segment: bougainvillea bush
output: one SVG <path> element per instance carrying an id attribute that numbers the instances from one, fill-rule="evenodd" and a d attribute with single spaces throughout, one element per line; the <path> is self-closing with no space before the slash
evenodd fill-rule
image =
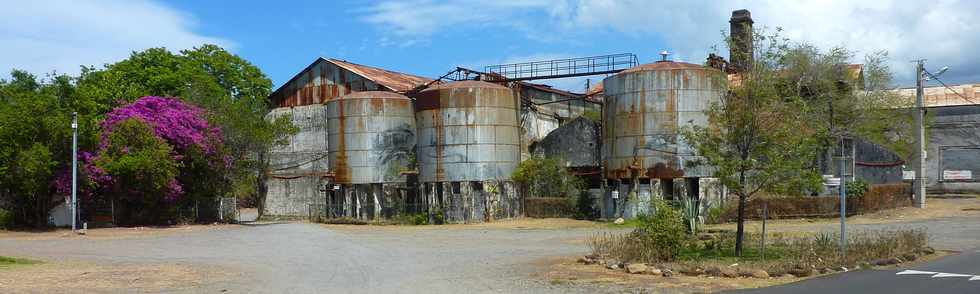
<path id="1" fill-rule="evenodd" d="M 163 139 L 155 135 L 147 123 L 137 118 L 130 118 L 118 122 L 110 133 L 104 139 L 100 154 L 94 163 L 112 177 L 112 184 L 105 190 L 112 192 L 120 203 L 121 223 L 132 224 L 165 222 L 170 215 L 173 205 L 182 194 L 182 189 L 177 181 L 179 164 L 174 155 L 173 148 Z"/>
<path id="2" fill-rule="evenodd" d="M 176 98 L 148 96 L 112 110 L 101 124 L 101 138 L 96 155 L 80 156 L 80 180 L 79 194 L 83 201 L 96 197 L 105 197 L 116 201 L 124 211 L 118 213 L 117 222 L 123 224 L 136 224 L 172 222 L 180 208 L 192 207 L 198 202 L 228 193 L 228 173 L 233 163 L 225 148 L 221 135 L 221 130 L 209 123 L 206 111 Z M 55 182 L 56 190 L 70 195 L 70 173 L 66 173 Z"/>

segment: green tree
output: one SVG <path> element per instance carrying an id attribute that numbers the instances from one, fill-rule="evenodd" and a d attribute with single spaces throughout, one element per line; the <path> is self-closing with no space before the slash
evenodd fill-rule
<path id="1" fill-rule="evenodd" d="M 875 52 L 866 56 L 862 65 L 849 64 L 855 58 L 854 53 L 843 47 L 835 47 L 823 53 L 816 47 L 806 43 L 790 47 L 780 58 L 779 65 L 782 69 L 778 89 L 782 97 L 799 97 L 808 105 L 807 120 L 818 136 L 823 157 L 818 160 L 823 164 L 823 173 L 833 173 L 836 168 L 827 164 L 833 162 L 834 151 L 841 138 L 860 138 L 879 144 L 905 158 L 912 155 L 914 138 L 913 119 L 911 108 L 913 101 L 896 93 L 892 82 L 893 74 L 887 65 L 888 53 L 883 51 Z"/>
<path id="2" fill-rule="evenodd" d="M 133 53 L 128 59 L 106 66 L 102 69 L 84 68 L 78 83 L 79 95 L 90 97 L 105 97 L 101 102 L 108 107 L 101 111 L 106 112 L 122 102 L 130 102 L 144 96 L 163 96 L 178 97 L 204 108 L 209 111 L 209 121 L 222 129 L 222 135 L 229 154 L 236 164 L 220 176 L 199 174 L 198 176 L 211 176 L 213 184 L 201 183 L 200 187 L 213 187 L 221 182 L 225 186 L 231 185 L 230 191 L 240 197 L 264 199 L 264 177 L 269 165 L 266 153 L 274 146 L 287 143 L 287 136 L 297 131 L 286 116 L 273 120 L 264 119 L 270 108 L 266 100 L 271 91 L 272 83 L 259 69 L 247 61 L 215 45 L 204 45 L 184 51 L 175 54 L 163 48 L 155 48 Z"/>
<path id="3" fill-rule="evenodd" d="M 43 226 L 47 224 L 47 211 L 64 199 L 55 194 L 49 183 L 53 181 L 56 171 L 65 170 L 70 166 L 71 146 L 71 131 L 70 126 L 72 109 L 79 112 L 79 146 L 83 148 L 94 146 L 98 135 L 94 129 L 98 116 L 92 113 L 91 101 L 80 99 L 75 95 L 74 79 L 67 76 L 51 74 L 45 79 L 40 79 L 24 71 L 13 70 L 10 80 L 0 80 L 0 202 L 12 206 L 7 208 L 15 213 L 15 222 L 19 225 Z"/>
<path id="4" fill-rule="evenodd" d="M 785 69 L 780 62 L 787 50 L 786 41 L 777 35 L 766 35 L 756 32 L 754 62 L 751 68 L 740 73 L 728 93 L 708 108 L 709 127 L 690 127 L 684 130 L 683 137 L 697 152 L 702 158 L 697 164 L 707 164 L 715 169 L 714 174 L 738 199 L 736 255 L 741 256 L 744 236 L 744 219 L 746 202 L 760 191 L 786 189 L 790 187 L 813 187 L 819 184 L 819 174 L 812 169 L 812 163 L 817 151 L 816 133 L 806 124 L 807 104 L 798 97 L 783 97 L 779 90 Z"/>
<path id="5" fill-rule="evenodd" d="M 123 223 L 158 223 L 169 218 L 171 204 L 176 200 L 170 197 L 175 194 L 173 185 L 176 181 L 180 166 L 178 162 L 174 160 L 172 147 L 154 133 L 153 129 L 139 119 L 131 118 L 117 124 L 108 136 L 107 144 L 95 164 L 107 172 L 113 179 L 113 184 L 108 188 L 123 207 L 120 211 L 126 214 L 120 218 Z"/>

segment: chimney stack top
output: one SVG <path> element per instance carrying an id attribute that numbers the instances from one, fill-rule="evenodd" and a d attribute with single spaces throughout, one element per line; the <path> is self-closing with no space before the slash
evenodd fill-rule
<path id="1" fill-rule="evenodd" d="M 739 9 L 741 10 L 736 10 L 732 12 L 732 15 L 730 21 L 732 23 L 746 21 L 753 24 L 753 20 L 752 20 L 750 11 L 746 9 Z"/>

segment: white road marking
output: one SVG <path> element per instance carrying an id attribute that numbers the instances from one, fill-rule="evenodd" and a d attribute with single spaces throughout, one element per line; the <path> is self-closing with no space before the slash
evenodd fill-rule
<path id="1" fill-rule="evenodd" d="M 910 270 L 905 270 L 900 272 L 896 273 L 896 275 L 931 275 L 930 279 L 931 278 L 969 278 L 968 281 L 980 281 L 980 275 L 966 274 L 951 273 L 937 272 L 928 271 Z"/>

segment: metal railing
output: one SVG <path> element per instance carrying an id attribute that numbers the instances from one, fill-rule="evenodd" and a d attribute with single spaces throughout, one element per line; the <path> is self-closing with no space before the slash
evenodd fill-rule
<path id="1" fill-rule="evenodd" d="M 638 58 L 632 53 L 617 54 L 575 58 L 517 63 L 486 66 L 485 71 L 491 77 L 500 77 L 509 81 L 514 81 L 558 78 L 615 73 L 638 65 Z"/>

